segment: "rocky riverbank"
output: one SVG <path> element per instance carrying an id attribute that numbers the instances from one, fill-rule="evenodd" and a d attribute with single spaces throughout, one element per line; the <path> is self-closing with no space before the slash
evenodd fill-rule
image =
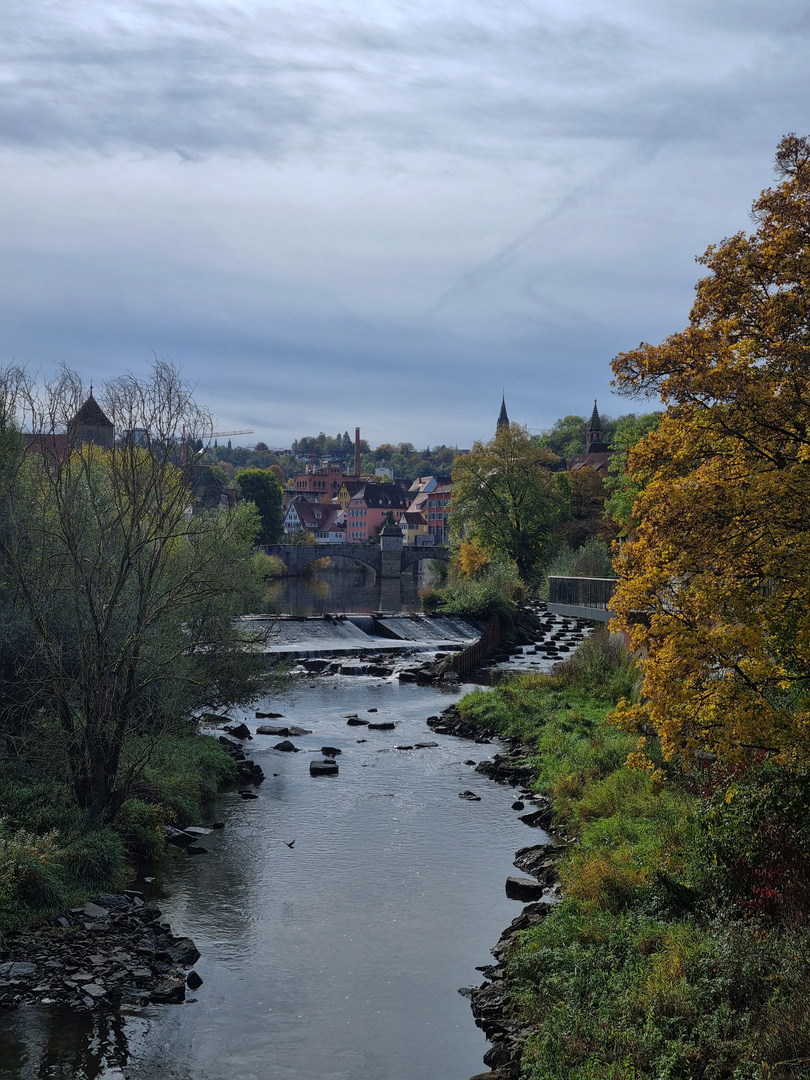
<path id="1" fill-rule="evenodd" d="M 147 902 L 142 892 L 130 890 L 120 894 L 106 893 L 53 919 L 41 922 L 9 940 L 0 954 L 0 1011 L 31 1005 L 62 1007 L 80 1011 L 117 1006 L 124 1001 L 142 1004 L 171 1004 L 184 1002 L 187 988 L 196 989 L 203 982 L 192 968 L 201 955 L 190 938 L 174 936 L 155 902 Z"/>
<path id="2" fill-rule="evenodd" d="M 507 878 L 506 891 L 514 899 L 531 900 L 505 930 L 492 950 L 495 963 L 479 968 L 486 980 L 478 987 L 459 990 L 469 999 L 475 1021 L 492 1045 L 483 1058 L 490 1071 L 475 1076 L 470 1080 L 515 1080 L 519 1077 L 522 1048 L 531 1031 L 518 1015 L 509 989 L 505 982 L 506 962 L 510 950 L 517 942 L 521 932 L 545 918 L 558 896 L 559 887 L 556 871 L 556 858 L 566 845 L 565 837 L 558 837 L 558 843 L 533 845 L 518 849 L 513 864 L 529 878 Z M 494 781 L 521 789 L 521 797 L 513 803 L 513 809 L 522 810 L 530 803 L 534 808 L 519 818 L 529 827 L 551 831 L 551 808 L 547 798 L 530 793 L 529 786 L 536 775 L 526 760 L 530 749 L 514 741 L 507 751 L 477 763 L 476 770 Z M 428 718 L 427 723 L 435 732 L 472 740 L 478 744 L 488 744 L 498 734 L 466 723 L 454 704 L 439 715 Z"/>

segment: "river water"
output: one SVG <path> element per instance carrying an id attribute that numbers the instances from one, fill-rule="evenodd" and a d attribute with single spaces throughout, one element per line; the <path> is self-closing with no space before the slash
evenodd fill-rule
<path id="1" fill-rule="evenodd" d="M 284 722 L 311 729 L 313 734 L 295 739 L 299 754 L 275 751 L 276 737 L 256 735 L 246 748 L 267 775 L 256 800 L 243 801 L 236 791 L 219 795 L 209 811 L 226 826 L 203 839 L 208 854 L 193 856 L 174 850 L 155 885 L 173 931 L 193 937 L 203 956 L 195 967 L 205 982 L 185 1005 L 127 1009 L 115 1014 L 68 1016 L 41 1009 L 21 1010 L 0 1018 L 0 1077 L 5 1080 L 336 1080 L 462 1080 L 482 1071 L 486 1044 L 457 988 L 481 982 L 476 966 L 490 962 L 489 949 L 521 906 L 504 897 L 515 849 L 546 838 L 517 821 L 513 791 L 488 781 L 468 765 L 499 749 L 433 734 L 424 721 L 458 698 L 460 693 L 366 677 L 297 677 L 288 696 L 255 702 L 257 709 L 284 713 Z M 325 744 L 342 750 L 338 777 L 311 778 L 307 765 Z M 393 732 L 348 726 L 344 715 L 353 712 L 369 720 L 395 720 Z M 478 803 L 457 798 L 469 788 L 481 797 Z M 438 743 L 425 749 L 396 749 L 418 742 Z"/>

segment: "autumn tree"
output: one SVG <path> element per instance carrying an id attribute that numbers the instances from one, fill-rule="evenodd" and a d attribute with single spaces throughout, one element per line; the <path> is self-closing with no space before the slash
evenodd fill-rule
<path id="1" fill-rule="evenodd" d="M 620 710 L 625 724 L 655 729 L 668 756 L 704 749 L 733 760 L 761 752 L 786 763 L 810 756 L 810 276 L 810 140 L 789 135 L 780 142 L 776 158 L 778 185 L 763 192 L 752 208 L 756 228 L 709 247 L 699 261 L 710 273 L 699 281 L 688 327 L 657 346 L 645 344 L 614 359 L 615 382 L 623 394 L 658 396 L 667 409 L 659 425 L 629 452 L 629 471 L 641 486 L 631 512 L 638 525 L 619 562 L 622 581 L 613 605 L 635 648 L 644 649 L 644 703 Z"/>
<path id="2" fill-rule="evenodd" d="M 8 368 L 0 377 L 0 567 L 19 622 L 20 641 L 16 650 L 6 631 L 2 720 L 47 739 L 50 747 L 63 755 L 65 773 L 75 801 L 94 819 L 112 819 L 133 788 L 155 743 L 149 739 L 186 720 L 190 708 L 222 708 L 255 695 L 265 683 L 268 661 L 250 645 L 253 639 L 236 618 L 252 600 L 252 556 L 258 516 L 252 507 L 195 512 L 192 466 L 175 466 L 179 432 L 192 439 L 212 428 L 210 416 L 194 402 L 191 388 L 172 366 L 158 361 L 148 381 L 125 376 L 111 380 L 99 395 L 119 437 L 99 446 L 71 421 L 85 395 L 78 375 L 66 370 L 40 391 L 26 373 Z M 24 426 L 34 433 L 23 439 Z"/>
<path id="3" fill-rule="evenodd" d="M 475 540 L 485 551 L 504 555 L 513 560 L 523 581 L 532 580 L 547 560 L 555 524 L 559 516 L 560 502 L 548 465 L 556 459 L 548 449 L 534 444 L 526 429 L 515 423 L 501 428 L 490 443 L 475 442 L 471 454 L 455 459 L 452 472 L 453 494 L 450 528 L 458 540 Z"/>

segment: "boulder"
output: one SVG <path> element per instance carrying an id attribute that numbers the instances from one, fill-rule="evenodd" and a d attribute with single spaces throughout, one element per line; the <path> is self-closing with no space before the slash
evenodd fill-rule
<path id="1" fill-rule="evenodd" d="M 339 765 L 334 761 L 326 760 L 320 761 L 312 760 L 309 765 L 310 776 L 325 776 L 338 775 L 339 771 Z"/>
<path id="2" fill-rule="evenodd" d="M 522 901 L 527 901 L 538 900 L 543 896 L 544 890 L 544 886 L 536 881 L 526 878 L 508 877 L 506 881 L 506 896 L 510 899 Z"/>
<path id="3" fill-rule="evenodd" d="M 285 726 L 269 725 L 266 724 L 257 726 L 256 733 L 262 735 L 271 735 L 285 738 L 289 737 L 290 733 L 289 727 Z"/>
<path id="4" fill-rule="evenodd" d="M 288 740 L 285 740 L 275 745 L 273 749 L 284 752 L 297 752 L 300 750 L 293 743 Z"/>
<path id="5" fill-rule="evenodd" d="M 255 711 L 255 719 L 276 719 L 283 718 L 283 714 L 278 713 L 274 712 L 267 712 Z"/>
<path id="6" fill-rule="evenodd" d="M 369 722 L 356 716 L 351 716 L 353 717 L 348 717 L 347 722 L 347 726 L 366 726 Z"/>
<path id="7" fill-rule="evenodd" d="M 552 813 L 550 807 L 544 807 L 531 813 L 520 816 L 518 819 L 529 827 L 546 829 L 550 827 L 552 823 Z"/>
<path id="8" fill-rule="evenodd" d="M 240 723 L 241 724 L 227 726 L 225 729 L 236 738 L 243 739 L 247 739 L 251 737 L 250 731 L 246 724 Z"/>
<path id="9" fill-rule="evenodd" d="M 481 801 L 481 798 L 473 792 L 469 790 L 459 793 L 458 798 L 463 799 L 469 801 Z"/>
<path id="10" fill-rule="evenodd" d="M 387 721 L 382 721 L 377 723 L 371 722 L 367 723 L 370 730 L 392 730 L 396 727 L 395 722 Z"/>
<path id="11" fill-rule="evenodd" d="M 321 748 L 321 752 L 325 758 L 330 758 L 332 759 L 341 754 L 343 750 L 333 747 L 325 746 Z"/>
<path id="12" fill-rule="evenodd" d="M 169 955 L 173 962 L 183 967 L 190 967 L 197 962 L 201 955 L 192 939 L 184 937 L 174 939 L 165 945 L 164 949 Z"/>

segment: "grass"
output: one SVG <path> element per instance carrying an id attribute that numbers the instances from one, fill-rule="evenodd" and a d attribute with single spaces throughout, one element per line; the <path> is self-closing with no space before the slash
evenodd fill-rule
<path id="1" fill-rule="evenodd" d="M 57 913 L 101 891 L 124 888 L 130 877 L 133 859 L 160 856 L 165 850 L 164 824 L 182 825 L 201 820 L 203 805 L 222 785 L 236 779 L 234 763 L 213 738 L 190 734 L 166 737 L 156 742 L 140 780 L 112 823 L 94 825 L 72 801 L 65 781 L 63 763 L 39 753 L 35 759 L 6 758 L 0 768 L 0 939 L 40 917 Z M 144 749 L 135 739 L 126 748 L 126 756 L 135 757 Z"/>
<path id="2" fill-rule="evenodd" d="M 810 1076 L 810 891 L 796 885 L 806 881 L 810 780 L 755 763 L 746 773 L 692 775 L 676 763 L 665 764 L 651 738 L 640 749 L 637 738 L 615 728 L 607 718 L 621 693 L 632 692 L 636 676 L 628 659 L 613 653 L 609 640 L 592 638 L 556 675 L 525 677 L 465 697 L 459 705 L 466 720 L 520 741 L 536 773 L 535 790 L 550 795 L 556 828 L 574 841 L 558 865 L 565 898 L 544 921 L 524 932 L 508 960 L 507 979 L 530 1031 L 523 1054 L 524 1080 L 797 1080 Z"/>

